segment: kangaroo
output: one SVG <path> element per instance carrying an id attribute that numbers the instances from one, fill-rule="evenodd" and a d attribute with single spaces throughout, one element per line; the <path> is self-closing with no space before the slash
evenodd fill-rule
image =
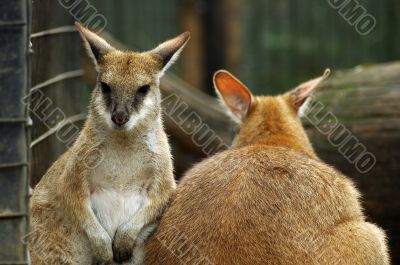
<path id="1" fill-rule="evenodd" d="M 390 263 L 385 234 L 379 227 L 366 221 L 359 199 L 360 195 L 351 181 L 340 173 L 318 159 L 302 126 L 300 116 L 311 94 L 321 81 L 328 76 L 329 70 L 322 76 L 300 85 L 294 90 L 278 96 L 253 96 L 243 83 L 226 71 L 220 71 L 215 74 L 214 80 L 217 93 L 229 113 L 239 126 L 231 149 L 220 153 L 196 165 L 186 174 L 175 192 L 169 209 L 165 212 L 157 230 L 147 243 L 146 247 L 148 264 L 170 265 L 174 264 L 255 265 L 283 264 L 288 265 L 340 265 L 381 265 Z"/>
<path id="2" fill-rule="evenodd" d="M 77 22 L 76 24 L 87 50 L 93 61 L 98 74 L 97 83 L 93 91 L 87 119 L 83 128 L 75 143 L 51 167 L 34 190 L 31 208 L 31 222 L 30 251 L 32 264 L 112 264 L 116 263 L 133 264 L 143 264 L 144 241 L 155 226 L 176 187 L 169 145 L 163 127 L 161 115 L 161 95 L 159 87 L 160 78 L 176 59 L 190 38 L 190 34 L 187 32 L 161 44 L 156 48 L 145 53 L 119 51 L 97 35 Z"/>

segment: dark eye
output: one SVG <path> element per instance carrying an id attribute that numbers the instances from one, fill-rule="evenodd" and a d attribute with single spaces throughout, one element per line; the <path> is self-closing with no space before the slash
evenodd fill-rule
<path id="1" fill-rule="evenodd" d="M 111 92 L 111 88 L 105 83 L 101 82 L 101 89 L 102 93 L 106 94 L 110 94 Z"/>
<path id="2" fill-rule="evenodd" d="M 149 92 L 150 88 L 150 85 L 146 85 L 141 87 L 140 87 L 137 92 L 139 94 L 144 96 L 145 95 Z"/>

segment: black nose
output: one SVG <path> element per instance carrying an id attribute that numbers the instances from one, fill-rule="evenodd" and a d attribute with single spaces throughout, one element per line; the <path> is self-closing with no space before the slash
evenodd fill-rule
<path id="1" fill-rule="evenodd" d="M 114 123 L 119 126 L 126 124 L 129 118 L 128 114 L 127 114 L 124 112 L 114 112 L 111 118 Z"/>

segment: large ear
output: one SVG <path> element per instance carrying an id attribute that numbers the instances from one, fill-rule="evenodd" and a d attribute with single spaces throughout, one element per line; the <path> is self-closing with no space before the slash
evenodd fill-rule
<path id="1" fill-rule="evenodd" d="M 116 49 L 109 44 L 102 38 L 78 22 L 75 22 L 76 27 L 77 27 L 84 42 L 84 44 L 89 56 L 92 58 L 97 69 L 98 71 L 98 62 L 101 56 L 102 56 L 108 53 L 108 52 L 116 50 Z"/>
<path id="2" fill-rule="evenodd" d="M 253 97 L 251 93 L 247 87 L 235 77 L 227 71 L 221 70 L 215 73 L 214 78 L 214 84 L 217 93 L 219 97 L 225 105 L 234 120 L 239 123 L 243 121 L 247 116 L 249 112 L 252 103 Z"/>
<path id="3" fill-rule="evenodd" d="M 159 45 L 155 49 L 150 52 L 152 52 L 161 57 L 163 65 L 162 73 L 166 71 L 177 59 L 184 48 L 190 39 L 190 34 L 189 32 L 185 32 L 180 35 Z"/>
<path id="4" fill-rule="evenodd" d="M 330 74 L 330 69 L 326 69 L 323 75 L 317 78 L 311 80 L 300 85 L 294 89 L 291 93 L 291 97 L 294 108 L 301 114 L 301 110 L 303 106 L 306 102 L 309 97 L 322 81 L 324 81 Z"/>

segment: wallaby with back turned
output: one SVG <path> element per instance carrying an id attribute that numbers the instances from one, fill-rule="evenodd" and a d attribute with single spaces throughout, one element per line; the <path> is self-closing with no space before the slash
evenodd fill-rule
<path id="1" fill-rule="evenodd" d="M 167 137 L 164 131 L 161 116 L 161 95 L 159 87 L 160 78 L 164 72 L 174 61 L 190 38 L 189 33 L 185 33 L 160 45 L 153 50 L 143 53 L 119 51 L 93 32 L 77 23 L 78 28 L 88 52 L 93 59 L 98 74 L 96 87 L 93 91 L 87 119 L 83 129 L 73 146 L 59 158 L 43 177 L 35 189 L 32 197 L 30 246 L 31 264 L 114 264 L 115 262 L 127 264 L 143 264 L 143 245 L 146 238 L 156 225 L 158 219 L 165 208 L 176 185 L 173 176 L 173 166 Z"/>
<path id="2" fill-rule="evenodd" d="M 194 166 L 184 177 L 171 201 L 171 206 L 165 213 L 156 232 L 147 242 L 147 264 L 160 265 L 190 264 L 239 265 L 385 265 L 390 264 L 385 233 L 377 226 L 366 221 L 360 201 L 360 195 L 351 181 L 339 172 L 322 162 L 315 154 L 299 118 L 311 93 L 328 74 L 305 83 L 290 92 L 276 96 L 253 96 L 242 83 L 226 71 L 220 71 L 215 74 L 215 85 L 218 95 L 239 127 L 231 150 L 222 152 Z"/>

